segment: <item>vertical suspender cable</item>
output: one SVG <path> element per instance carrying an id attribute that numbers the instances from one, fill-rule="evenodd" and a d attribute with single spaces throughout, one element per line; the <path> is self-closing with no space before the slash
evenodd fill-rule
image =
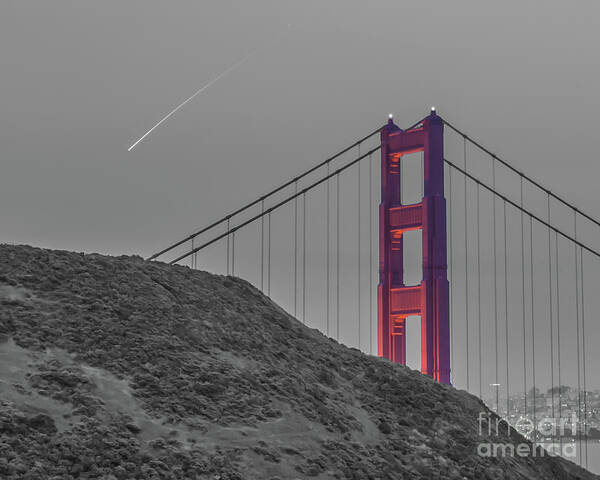
<path id="1" fill-rule="evenodd" d="M 579 262 L 578 247 L 576 243 L 574 246 L 575 250 L 575 261 L 576 293 L 576 327 L 577 339 L 576 343 L 577 349 L 577 374 L 578 396 L 578 405 L 577 420 L 579 424 L 579 416 L 581 413 L 581 383 L 580 360 L 580 317 L 579 308 L 580 296 L 579 283 L 580 279 L 579 274 Z M 581 449 L 581 432 L 578 424 L 577 427 L 577 437 L 579 444 L 578 453 L 580 466 L 582 462 Z M 577 242 L 577 212 L 574 210 L 574 237 Z"/>
<path id="2" fill-rule="evenodd" d="M 476 204 L 477 226 L 477 273 L 478 291 L 477 289 L 478 297 L 478 348 L 479 380 L 479 397 L 482 398 L 482 335 L 481 326 L 482 328 L 481 313 L 482 310 L 481 305 L 481 253 L 480 230 L 480 185 L 477 183 L 477 200 Z"/>
<path id="3" fill-rule="evenodd" d="M 227 222 L 227 234 L 228 232 L 226 246 L 227 250 L 226 257 L 226 274 L 229 275 L 230 271 L 230 238 L 229 234 L 230 228 L 230 219 L 228 219 Z"/>
<path id="4" fill-rule="evenodd" d="M 533 249 L 533 219 L 530 215 L 529 219 L 530 223 L 530 270 L 531 274 L 530 279 L 531 298 L 532 338 L 532 380 L 533 414 L 533 421 L 534 425 L 537 425 L 536 412 L 536 390 L 535 347 L 535 311 L 534 282 L 534 272 Z M 536 436 L 537 430 L 533 431 L 533 443 L 534 449 L 536 445 Z"/>
<path id="5" fill-rule="evenodd" d="M 358 225 L 357 230 L 357 246 L 358 250 L 357 257 L 357 272 L 358 276 L 357 281 L 357 299 L 358 339 L 358 349 L 361 350 L 361 163 L 359 162 L 357 166 L 358 171 L 357 200 L 358 205 L 357 210 L 357 221 Z M 360 158 L 360 144 L 358 147 L 358 155 Z"/>
<path id="6" fill-rule="evenodd" d="M 234 231 L 232 234 L 232 276 L 236 275 L 235 274 L 235 236 L 236 232 Z"/>
<path id="7" fill-rule="evenodd" d="M 585 291 L 584 284 L 584 259 L 583 257 L 584 253 L 583 249 L 580 249 L 581 253 L 581 267 L 580 271 L 581 279 L 580 283 L 581 287 L 581 296 L 582 306 L 581 310 L 582 328 L 582 349 L 583 371 L 583 396 L 584 414 L 585 460 L 586 470 L 588 467 L 588 443 L 587 420 L 588 411 L 587 398 L 586 360 L 586 347 L 585 318 L 585 299 L 584 295 Z"/>
<path id="8" fill-rule="evenodd" d="M 271 210 L 268 214 L 268 241 L 267 264 L 267 294 L 270 298 L 271 292 L 271 252 L 272 230 L 272 223 L 271 225 L 272 217 L 272 213 Z"/>
<path id="9" fill-rule="evenodd" d="M 297 196 L 294 199 L 294 303 L 294 317 L 298 318 L 297 317 L 297 274 L 298 252 L 298 231 L 297 233 L 298 225 L 298 207 Z M 296 180 L 294 193 L 297 194 L 298 187 L 298 183 Z"/>
<path id="10" fill-rule="evenodd" d="M 265 223 L 264 216 L 264 198 L 261 202 L 261 214 L 263 214 L 263 216 L 261 216 L 261 256 L 260 254 L 261 260 L 261 291 L 265 292 L 264 291 L 264 221 Z"/>
<path id="11" fill-rule="evenodd" d="M 552 407 L 551 405 L 552 418 L 555 418 L 555 407 L 554 400 L 555 396 L 554 387 L 554 335 L 553 306 L 553 302 L 552 293 L 553 289 L 552 280 L 552 265 L 551 242 L 551 231 L 548 227 L 548 263 L 549 285 L 549 311 L 550 333 L 550 363 L 551 385 L 551 397 Z M 547 194 L 547 221 L 550 226 L 551 220 L 551 211 L 550 194 Z M 552 437 L 554 441 L 554 433 Z"/>
<path id="12" fill-rule="evenodd" d="M 373 217 L 372 210 L 373 212 L 372 203 L 373 198 L 372 185 L 372 172 L 373 168 L 372 159 L 372 154 L 369 157 L 369 199 L 368 203 L 369 209 L 369 353 L 373 354 L 373 290 L 374 286 L 372 281 L 373 275 L 373 223 L 372 221 Z"/>
<path id="13" fill-rule="evenodd" d="M 503 203 L 504 238 L 504 282 L 505 314 L 505 344 L 506 366 L 506 411 L 507 418 L 510 418 L 510 404 L 509 363 L 509 337 L 508 339 L 509 331 L 508 324 L 509 320 L 508 307 L 508 263 L 507 232 L 507 223 L 506 200 Z"/>
<path id="14" fill-rule="evenodd" d="M 328 178 L 326 182 L 327 209 L 326 210 L 326 284 L 326 328 L 327 336 L 330 336 L 330 179 Z M 329 178 L 330 172 L 330 164 L 328 161 L 327 166 L 327 175 Z"/>
<path id="15" fill-rule="evenodd" d="M 193 269 L 195 268 L 194 262 L 195 254 L 192 254 L 190 262 L 192 270 Z M 194 238 L 192 238 L 191 241 L 191 251 L 195 250 L 194 249 Z"/>
<path id="16" fill-rule="evenodd" d="M 307 266 L 306 257 L 306 243 L 307 237 L 306 232 L 307 222 L 306 199 L 306 193 L 303 193 L 303 251 L 302 255 L 303 259 L 302 275 L 303 273 L 302 284 L 302 290 L 303 294 L 302 299 L 302 303 L 303 323 L 306 323 L 306 264 Z"/>
<path id="17" fill-rule="evenodd" d="M 527 415 L 527 377 L 526 354 L 526 312 L 525 289 L 525 247 L 524 230 L 523 193 L 523 177 L 520 177 L 520 202 L 521 210 L 520 214 L 521 218 L 521 256 L 522 296 L 522 327 L 523 349 L 523 372 L 524 378 L 523 382 L 524 396 L 524 415 Z"/>
<path id="18" fill-rule="evenodd" d="M 495 355 L 495 383 L 499 384 L 499 374 L 498 329 L 497 281 L 497 250 L 496 227 L 496 197 L 494 194 L 492 199 L 493 203 L 493 236 L 494 272 L 493 278 L 494 298 L 494 333 Z M 492 158 L 492 166 L 493 188 L 495 192 L 496 190 L 495 158 Z M 496 387 L 497 393 L 500 387 Z M 497 402 L 497 410 L 498 408 L 498 400 Z"/>
<path id="19" fill-rule="evenodd" d="M 558 398 L 559 412 L 558 410 L 559 419 L 562 419 L 562 394 L 561 371 L 561 346 L 560 341 L 561 337 L 560 322 L 560 297 L 559 264 L 559 241 L 558 232 L 555 230 L 555 256 L 556 278 L 556 290 L 557 308 L 556 312 L 557 334 L 557 341 L 558 385 Z M 562 448 L 563 434 L 562 427 L 559 431 L 559 442 Z"/>
<path id="20" fill-rule="evenodd" d="M 453 246 L 452 238 L 453 224 L 452 220 L 453 212 L 452 177 L 452 168 L 449 167 L 448 172 L 449 184 L 448 193 L 449 213 L 448 217 L 449 222 L 448 235 L 449 250 L 450 284 L 450 296 L 449 300 L 450 304 L 450 337 L 451 371 L 451 383 L 455 384 L 454 371 L 454 310 L 453 265 Z"/>
<path id="21" fill-rule="evenodd" d="M 338 173 L 336 177 L 336 210 L 337 208 L 336 217 L 336 240 L 337 244 L 336 253 L 336 318 L 336 340 L 340 340 L 340 174 Z"/>
<path id="22" fill-rule="evenodd" d="M 464 180 L 464 239 L 465 261 L 465 330 L 466 352 L 466 388 L 469 392 L 469 377 L 470 379 L 469 370 L 469 303 L 468 298 L 469 289 L 468 276 L 469 278 L 468 265 L 468 222 L 467 199 L 467 178 L 465 175 Z M 467 172 L 467 150 L 466 137 L 463 137 L 464 170 Z"/>

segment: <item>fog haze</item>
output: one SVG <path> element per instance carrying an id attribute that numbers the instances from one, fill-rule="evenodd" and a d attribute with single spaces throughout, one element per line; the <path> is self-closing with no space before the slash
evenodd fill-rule
<path id="1" fill-rule="evenodd" d="M 551 188 L 593 212 L 598 204 L 597 118 L 600 101 L 598 49 L 600 7 L 597 2 L 369 2 L 243 2 L 53 1 L 5 0 L 0 7 L 0 137 L 2 173 L 0 177 L 0 241 L 84 251 L 148 254 L 309 167 L 379 125 L 393 112 L 399 125 L 411 125 L 435 105 L 439 113 Z M 256 47 L 261 51 L 183 108 L 130 153 L 127 148 L 177 104 Z"/>

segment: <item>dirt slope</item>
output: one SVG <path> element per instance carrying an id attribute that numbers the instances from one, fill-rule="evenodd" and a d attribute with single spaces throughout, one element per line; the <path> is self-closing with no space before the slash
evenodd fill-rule
<path id="1" fill-rule="evenodd" d="M 2 245 L 0 249 L 0 478 L 55 479 L 84 478 L 125 479 L 292 479 L 296 478 L 339 479 L 587 479 L 598 478 L 558 458 L 484 458 L 477 455 L 477 444 L 487 439 L 478 435 L 477 415 L 486 408 L 473 396 L 435 383 L 416 372 L 344 347 L 296 321 L 245 281 L 128 257 L 111 257 Z M 513 431 L 512 438 L 494 437 L 493 442 L 525 441 Z"/>

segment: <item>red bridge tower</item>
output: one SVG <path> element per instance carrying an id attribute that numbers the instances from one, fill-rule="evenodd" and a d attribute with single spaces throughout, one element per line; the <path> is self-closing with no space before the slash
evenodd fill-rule
<path id="1" fill-rule="evenodd" d="M 421 315 L 421 372 L 442 383 L 450 384 L 449 325 L 449 286 L 447 277 L 446 222 L 446 207 L 444 195 L 443 121 L 433 110 L 420 127 L 403 131 L 394 124 L 391 118 L 381 133 L 381 172 L 382 194 L 379 213 L 380 229 L 380 278 L 378 288 L 378 354 L 401 364 L 406 363 L 406 317 L 413 315 Z M 420 203 L 411 205 L 401 205 L 400 162 L 402 155 L 424 151 L 424 197 Z M 405 231 L 422 229 L 423 275 L 421 283 L 415 286 L 405 286 L 403 278 L 403 235 Z"/>

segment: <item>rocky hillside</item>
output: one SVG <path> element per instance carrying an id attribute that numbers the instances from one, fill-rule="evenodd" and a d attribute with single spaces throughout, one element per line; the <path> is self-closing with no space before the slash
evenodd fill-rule
<path id="1" fill-rule="evenodd" d="M 487 458 L 476 454 L 479 442 L 525 442 L 514 432 L 489 439 L 478 434 L 478 414 L 486 409 L 476 397 L 436 383 L 414 371 L 349 349 L 302 325 L 245 281 L 131 257 L 116 258 L 6 245 L 0 247 L 0 478 L 5 479 L 266 479 L 597 479 L 571 463 L 555 458 Z"/>

